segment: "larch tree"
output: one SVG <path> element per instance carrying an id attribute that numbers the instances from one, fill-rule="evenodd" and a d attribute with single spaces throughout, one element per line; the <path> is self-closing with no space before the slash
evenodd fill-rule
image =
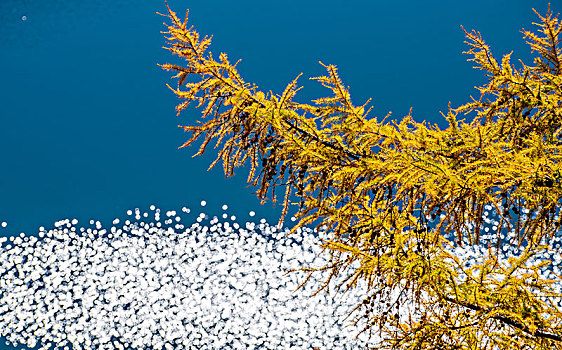
<path id="1" fill-rule="evenodd" d="M 322 250 L 330 253 L 330 263 L 320 268 L 304 267 L 297 270 L 310 272 L 302 287 L 315 271 L 332 270 L 315 294 L 326 288 L 331 279 L 345 269 L 353 271 L 339 287 L 353 288 L 359 279 L 365 280 L 370 294 L 353 310 L 362 314 L 354 322 L 365 321 L 364 331 L 379 334 L 375 348 L 412 349 L 562 349 L 562 316 L 559 231 L 562 220 L 557 210 L 562 196 L 561 147 L 562 54 L 559 37 L 562 27 L 549 8 L 545 18 L 535 11 L 542 21 L 538 34 L 522 30 L 532 50 L 539 53 L 531 67 L 522 63 L 521 71 L 511 65 L 509 53 L 498 63 L 478 31 L 465 32 L 475 68 L 487 71 L 488 84 L 479 88 L 481 98 L 447 112 L 447 129 L 413 121 L 411 111 L 399 122 L 367 117 L 366 104 L 355 106 L 334 65 L 324 65 L 328 75 L 313 78 L 332 91 L 331 96 L 313 100 L 314 105 L 294 102 L 299 74 L 280 95 L 261 92 L 255 84 L 246 83 L 224 53 L 216 61 L 208 50 L 212 37 L 202 37 L 192 27 L 187 28 L 187 13 L 183 23 L 167 5 L 169 22 L 166 27 L 167 50 L 187 61 L 187 67 L 164 63 L 161 68 L 177 72 L 177 88 L 168 87 L 183 101 L 176 107 L 178 114 L 194 101 L 202 108 L 202 120 L 192 126 L 179 126 L 192 135 L 181 148 L 203 139 L 197 155 L 204 154 L 210 141 L 216 139 L 216 148 L 223 145 L 209 170 L 221 160 L 226 178 L 232 176 L 235 168 L 250 162 L 249 182 L 263 203 L 268 197 L 275 203 L 279 188 L 285 193 L 279 226 L 291 205 L 298 206 L 297 221 L 290 234 L 311 223 L 330 236 L 322 240 Z M 469 124 L 456 118 L 459 112 L 477 114 Z M 492 212 L 497 218 L 493 220 L 487 215 Z"/>

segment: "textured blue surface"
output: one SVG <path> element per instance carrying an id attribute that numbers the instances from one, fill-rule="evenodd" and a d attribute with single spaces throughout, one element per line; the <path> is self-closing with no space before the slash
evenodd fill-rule
<path id="1" fill-rule="evenodd" d="M 187 136 L 177 125 L 192 124 L 201 112 L 192 108 L 176 118 L 174 107 L 179 101 L 165 85 L 171 75 L 156 65 L 169 62 L 182 63 L 162 49 L 165 18 L 155 13 L 166 11 L 163 1 L 116 0 L 112 1 L 2 0 L 0 6 L 0 219 L 9 225 L 0 229 L 0 235 L 34 234 L 39 226 L 51 227 L 55 220 L 75 217 L 85 226 L 90 219 L 100 220 L 108 227 L 114 217 L 124 217 L 125 210 L 154 204 L 164 210 L 181 210 L 182 206 L 192 207 L 195 219 L 203 199 L 208 203 L 205 213 L 219 215 L 222 204 L 229 204 L 229 213 L 242 222 L 264 218 L 275 224 L 281 211 L 280 205 L 260 205 L 251 188 L 246 188 L 247 168 L 239 170 L 233 178 L 225 179 L 221 167 L 206 171 L 216 154 L 191 159 L 197 148 L 177 150 Z M 468 50 L 462 28 L 480 31 L 497 59 L 513 50 L 512 61 L 519 68 L 518 58 L 532 65 L 530 50 L 522 39 L 521 29 L 536 30 L 532 22 L 540 22 L 530 7 L 546 14 L 547 1 L 476 1 L 464 2 L 376 1 L 198 1 L 169 1 L 181 18 L 190 7 L 190 22 L 202 35 L 214 34 L 211 50 L 216 58 L 221 51 L 227 52 L 232 63 L 242 57 L 238 69 L 246 81 L 255 83 L 264 91 L 281 92 L 290 81 L 303 71 L 296 100 L 303 103 L 328 94 L 329 90 L 306 78 L 326 73 L 318 61 L 337 65 L 345 85 L 349 85 L 353 102 L 359 106 L 372 96 L 375 108 L 369 116 L 381 118 L 390 110 L 398 120 L 412 107 L 414 120 L 435 123 L 444 128 L 447 124 L 438 111 L 447 112 L 447 103 L 455 108 L 480 94 L 473 88 L 487 82 L 483 72 L 475 70 L 462 52 Z M 554 14 L 561 11 L 559 3 L 553 2 Z M 258 213 L 253 219 L 246 215 L 251 209 Z"/>

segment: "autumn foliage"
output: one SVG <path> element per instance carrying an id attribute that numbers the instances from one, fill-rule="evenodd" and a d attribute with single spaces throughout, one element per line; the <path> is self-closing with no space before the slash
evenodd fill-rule
<path id="1" fill-rule="evenodd" d="M 498 63 L 478 32 L 465 32 L 475 68 L 486 71 L 489 83 L 479 89 L 482 97 L 446 113 L 449 128 L 442 130 L 425 122 L 415 122 L 410 113 L 399 122 L 385 122 L 387 118 L 367 117 L 366 104 L 355 106 L 334 65 L 324 65 L 328 75 L 312 78 L 328 88 L 333 95 L 313 100 L 313 105 L 295 102 L 298 75 L 280 95 L 261 92 L 255 84 L 246 83 L 224 53 L 216 61 L 208 50 L 212 37 L 200 38 L 198 33 L 168 7 L 167 50 L 187 61 L 186 67 L 166 63 L 160 67 L 176 72 L 177 88 L 170 87 L 182 101 L 177 107 L 178 114 L 195 101 L 202 110 L 201 122 L 181 127 L 191 135 L 182 148 L 202 139 L 197 155 L 203 154 L 212 140 L 219 153 L 209 169 L 222 160 L 225 176 L 232 176 L 236 168 L 250 161 L 249 183 L 256 187 L 258 198 L 276 200 L 280 191 L 284 195 L 281 225 L 290 205 L 298 205 L 297 223 L 291 232 L 313 222 L 331 236 L 321 244 L 330 254 L 330 264 L 321 268 L 304 267 L 303 271 L 331 270 L 330 278 L 316 291 L 324 290 L 331 278 L 355 263 L 359 263 L 347 280 L 346 291 L 360 279 L 365 280 L 371 293 L 356 309 L 362 311 L 366 329 L 378 334 L 380 348 L 415 349 L 562 349 L 562 310 L 560 289 L 561 277 L 552 268 L 560 252 L 554 244 L 562 224 L 558 209 L 562 193 L 561 152 L 562 148 L 562 55 L 559 45 L 562 26 L 549 10 L 539 25 L 539 34 L 522 31 L 527 42 L 539 55 L 533 65 L 516 69 L 510 62 L 510 52 Z M 455 253 L 459 247 L 485 246 L 471 263 Z M 496 212 L 495 233 L 486 233 L 487 210 Z M 461 113 L 476 112 L 473 120 L 468 124 L 456 117 Z M 507 246 L 515 253 L 508 257 L 503 248 Z M 291 204 L 291 196 L 300 200 Z"/>

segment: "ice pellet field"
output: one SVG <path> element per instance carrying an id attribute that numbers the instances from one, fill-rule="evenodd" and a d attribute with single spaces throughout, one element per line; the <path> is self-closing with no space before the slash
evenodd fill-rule
<path id="1" fill-rule="evenodd" d="M 304 288 L 294 291 L 309 273 L 303 271 L 286 273 L 288 269 L 307 266 L 320 267 L 328 262 L 329 252 L 320 253 L 318 233 L 306 228 L 293 235 L 285 237 L 289 229 L 279 230 L 262 219 L 257 223 L 238 224 L 235 217 L 228 214 L 226 204 L 220 217 L 201 213 L 187 225 L 180 215 L 192 212 L 185 206 L 180 212 L 170 211 L 163 212 L 152 205 L 145 213 L 138 209 L 128 211 L 125 222 L 115 219 L 111 228 L 104 228 L 99 221 L 90 221 L 89 227 L 78 227 L 77 220 L 60 220 L 50 229 L 40 228 L 38 234 L 1 237 L 0 264 L 0 332 L 10 345 L 44 349 L 364 349 L 374 338 L 369 339 L 368 331 L 355 338 L 362 325 L 352 326 L 353 314 L 347 317 L 351 310 L 367 296 L 364 282 L 345 293 L 334 288 L 348 273 L 330 282 L 330 295 L 323 291 L 311 298 L 312 294 L 327 277 L 329 272 L 315 272 Z M 478 256 L 488 249 L 483 247 L 455 247 L 458 256 Z M 542 257 L 552 260 L 553 264 L 543 272 L 552 279 L 552 272 L 560 273 L 560 253 Z M 491 218 L 486 221 L 494 231 L 498 223 Z M 553 246 L 559 251 L 560 243 L 557 237 Z"/>
<path id="2" fill-rule="evenodd" d="M 351 349 L 365 344 L 365 338 L 354 339 L 359 330 L 351 326 L 351 317 L 344 319 L 361 299 L 363 288 L 337 293 L 330 287 L 330 298 L 322 291 L 312 298 L 311 294 L 320 286 L 318 276 L 326 276 L 317 271 L 303 289 L 293 292 L 309 273 L 299 271 L 286 274 L 285 269 L 307 266 L 322 267 L 328 260 L 319 255 L 321 250 L 311 230 L 305 229 L 296 234 L 283 238 L 289 229 L 281 231 L 262 220 L 258 223 L 246 223 L 243 228 L 226 211 L 226 204 L 221 218 L 201 214 L 188 227 L 183 224 L 179 214 L 174 211 L 162 212 L 153 206 L 146 212 L 128 210 L 129 220 L 114 219 L 112 228 L 103 228 L 100 222 L 91 221 L 89 228 L 77 227 L 77 220 L 63 220 L 56 222 L 53 229 L 39 228 L 38 237 L 21 234 L 15 237 L 2 237 L 0 279 L 0 331 L 10 344 L 45 349 L 273 349 Z M 190 209 L 183 207 L 182 212 L 189 213 Z"/>

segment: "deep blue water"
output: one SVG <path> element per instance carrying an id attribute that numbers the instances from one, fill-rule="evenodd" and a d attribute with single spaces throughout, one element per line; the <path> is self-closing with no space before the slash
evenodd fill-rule
<path id="1" fill-rule="evenodd" d="M 76 217 L 85 226 L 91 218 L 110 226 L 114 217 L 124 217 L 127 209 L 146 208 L 152 204 L 165 210 L 180 210 L 183 205 L 197 209 L 201 200 L 207 200 L 206 213 L 219 215 L 222 204 L 228 204 L 230 213 L 240 221 L 265 219 L 276 224 L 282 206 L 260 205 L 252 189 L 246 187 L 248 167 L 239 169 L 233 178 L 225 179 L 221 166 L 205 171 L 216 155 L 211 152 L 203 157 L 191 158 L 197 148 L 177 150 L 187 137 L 177 124 L 192 124 L 201 112 L 192 108 L 177 117 L 174 108 L 178 100 L 165 84 L 174 82 L 156 63 L 181 62 L 163 49 L 164 17 L 155 14 L 166 11 L 163 1 L 115 0 L 111 1 L 1 0 L 0 9 L 0 222 L 8 222 L 7 228 L 0 227 L 0 235 L 35 234 L 39 226 L 52 227 L 53 221 Z M 329 91 L 307 77 L 325 75 L 325 70 L 317 61 L 337 65 L 345 85 L 350 85 L 353 102 L 359 106 L 372 96 L 374 108 L 370 115 L 381 118 L 390 110 L 398 120 L 413 106 L 413 119 L 448 126 L 438 111 L 446 114 L 448 101 L 453 108 L 480 96 L 475 87 L 486 83 L 485 73 L 472 68 L 461 27 L 479 30 L 497 59 L 513 50 L 512 63 L 519 67 L 518 58 L 530 66 L 533 57 L 519 30 L 536 30 L 539 19 L 530 8 L 546 14 L 547 1 L 491 1 L 477 0 L 468 2 L 370 1 L 345 2 L 341 1 L 176 1 L 168 2 L 181 18 L 190 9 L 190 22 L 202 35 L 214 34 L 211 50 L 216 58 L 224 50 L 232 63 L 242 57 L 238 70 L 247 82 L 254 82 L 263 90 L 280 94 L 290 81 L 303 71 L 296 100 L 303 103 L 327 95 Z M 560 2 L 550 5 L 555 14 L 560 11 Z M 247 215 L 252 209 L 258 213 L 253 219 Z"/>

